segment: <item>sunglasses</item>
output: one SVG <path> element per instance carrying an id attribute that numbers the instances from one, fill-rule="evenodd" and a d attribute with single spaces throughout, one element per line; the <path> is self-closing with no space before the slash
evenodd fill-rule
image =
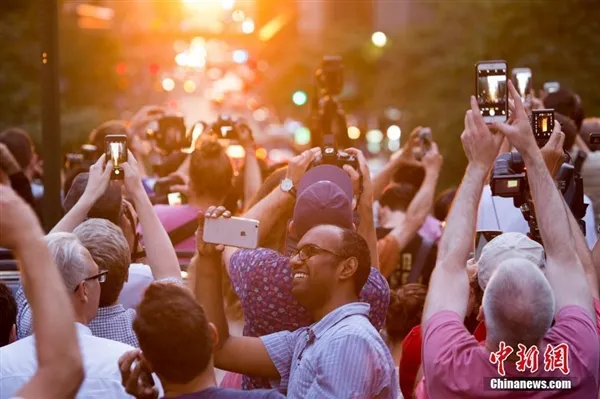
<path id="1" fill-rule="evenodd" d="M 97 279 L 98 279 L 99 283 L 103 283 L 106 281 L 106 277 L 108 273 L 108 271 L 106 270 L 102 270 L 97 274 L 89 277 L 82 280 L 83 282 L 90 281 Z M 80 284 L 78 284 L 74 291 L 76 293 L 80 286 Z"/>
<path id="2" fill-rule="evenodd" d="M 342 259 L 346 257 L 337 253 L 320 247 L 314 244 L 307 244 L 300 248 L 293 251 L 291 256 L 292 258 L 298 256 L 300 261 L 305 261 L 317 255 L 325 253 L 330 254 Z"/>

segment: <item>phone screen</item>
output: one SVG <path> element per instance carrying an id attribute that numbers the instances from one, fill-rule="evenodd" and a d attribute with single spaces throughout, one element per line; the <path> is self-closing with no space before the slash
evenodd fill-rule
<path id="1" fill-rule="evenodd" d="M 477 66 L 477 95 L 478 103 L 484 119 L 486 123 L 503 122 L 507 120 L 508 109 L 507 86 L 507 66 L 505 62 L 491 62 L 489 63 L 479 63 Z"/>
<path id="2" fill-rule="evenodd" d="M 475 249 L 475 261 L 478 261 L 480 257 L 484 247 L 489 242 L 494 238 L 502 234 L 504 232 L 497 230 L 482 230 L 476 232 Z"/>
<path id="3" fill-rule="evenodd" d="M 181 193 L 177 192 L 173 192 L 175 193 L 169 193 L 167 196 L 169 205 L 171 206 L 175 206 L 182 205 L 183 202 Z"/>
<path id="4" fill-rule="evenodd" d="M 544 146 L 548 141 L 553 131 L 554 127 L 554 110 L 534 110 L 532 113 L 532 119 L 534 135 L 538 144 L 540 148 Z"/>
<path id="5" fill-rule="evenodd" d="M 513 82 L 515 86 L 521 97 L 521 98 L 525 99 L 529 94 L 532 88 L 532 75 L 531 70 L 522 68 L 524 69 L 514 69 L 512 74 L 513 78 Z"/>
<path id="6" fill-rule="evenodd" d="M 121 165 L 127 161 L 127 140 L 126 136 L 122 135 L 110 135 L 105 137 L 105 147 L 106 157 L 107 161 L 111 159 L 113 165 L 112 179 L 122 179 L 124 174 Z"/>

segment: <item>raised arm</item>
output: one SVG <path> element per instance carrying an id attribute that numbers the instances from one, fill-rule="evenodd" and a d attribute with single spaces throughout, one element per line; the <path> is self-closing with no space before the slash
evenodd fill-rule
<path id="1" fill-rule="evenodd" d="M 123 169 L 125 173 L 125 188 L 131 196 L 137 212 L 144 237 L 144 241 L 148 263 L 156 280 L 167 278 L 181 279 L 181 272 L 178 259 L 175 251 L 167 233 L 162 225 L 142 184 L 138 169 L 138 165 L 136 160 L 130 151 L 128 161 L 122 164 Z"/>
<path id="2" fill-rule="evenodd" d="M 78 342 L 73 311 L 65 286 L 43 238 L 44 234 L 32 209 L 18 197 L 11 188 L 0 184 L 0 246 L 12 249 L 20 264 L 20 268 L 22 283 L 26 288 L 30 305 L 32 310 L 38 363 L 38 368 L 33 378 L 18 391 L 17 396 L 25 398 L 71 398 L 75 396 L 84 378 L 83 364 Z"/>
<path id="3" fill-rule="evenodd" d="M 529 184 L 535 205 L 537 220 L 546 255 L 546 276 L 553 289 L 556 302 L 556 312 L 565 306 L 574 305 L 580 306 L 588 311 L 592 318 L 595 313 L 593 309 L 591 292 L 587 282 L 585 273 L 577 254 L 574 236 L 575 232 L 571 229 L 568 216 L 569 210 L 565 205 L 544 161 L 542 154 L 535 141 L 528 118 L 520 98 L 512 83 L 508 82 L 510 93 L 515 103 L 515 121 L 513 125 L 502 124 L 498 126 L 504 133 L 515 148 L 521 153 L 526 165 Z"/>
<path id="4" fill-rule="evenodd" d="M 400 253 L 414 238 L 430 213 L 432 208 L 439 174 L 443 159 L 438 150 L 437 144 L 433 143 L 431 150 L 423 157 L 423 164 L 425 171 L 425 178 L 421 186 L 409 205 L 405 213 L 405 217 L 403 221 L 400 225 L 394 227 L 389 235 L 394 241 L 383 241 L 387 239 L 378 240 L 378 249 L 382 274 L 387 277 L 392 273 L 394 267 L 398 264 Z"/>
<path id="5" fill-rule="evenodd" d="M 413 148 L 419 145 L 419 134 L 422 128 L 420 125 L 412 131 L 409 138 L 404 147 L 392 155 L 389 162 L 374 176 L 373 181 L 374 200 L 376 201 L 380 199 L 384 191 L 385 187 L 389 184 L 397 170 L 398 170 L 403 163 L 411 163 L 418 164 L 413 155 Z"/>
<path id="6" fill-rule="evenodd" d="M 195 295 L 199 303 L 203 306 L 209 321 L 214 324 L 218 332 L 219 340 L 214 353 L 215 366 L 221 369 L 243 374 L 263 377 L 273 379 L 279 379 L 279 374 L 273 363 L 265 346 L 260 338 L 250 337 L 236 337 L 230 336 L 223 305 L 222 286 L 222 276 L 223 270 L 221 266 L 220 253 L 223 249 L 223 245 L 215 245 L 204 243 L 202 239 L 204 222 L 205 218 L 231 217 L 231 214 L 222 207 L 210 207 L 205 214 L 200 216 L 199 227 L 197 234 L 197 252 L 191 262 L 196 268 Z"/>
<path id="7" fill-rule="evenodd" d="M 256 154 L 256 148 L 251 129 L 246 123 L 242 122 L 235 126 L 239 133 L 239 143 L 243 146 L 245 151 L 244 170 L 244 206 L 258 191 L 262 183 L 262 175 Z"/>
<path id="8" fill-rule="evenodd" d="M 90 168 L 88 181 L 84 193 L 73 207 L 55 226 L 50 233 L 65 232 L 71 232 L 80 224 L 85 220 L 90 210 L 96 202 L 104 193 L 108 187 L 113 166 L 111 160 L 104 166 L 105 157 L 105 153 Z"/>
<path id="9" fill-rule="evenodd" d="M 446 226 L 439 245 L 437 262 L 431 278 L 423 315 L 423 323 L 427 322 L 432 315 L 443 310 L 450 310 L 458 313 L 461 319 L 465 317 L 469 293 L 469 281 L 466 268 L 469 253 L 471 252 L 476 228 L 477 211 L 486 178 L 499 151 L 503 139 L 503 135 L 491 133 L 482 118 L 475 98 L 471 96 L 471 110 L 467 111 L 465 119 L 465 130 L 461 136 L 462 143 L 469 162 L 465 175 L 448 216 Z"/>
<path id="10" fill-rule="evenodd" d="M 363 182 L 363 189 L 358 202 L 358 210 L 360 217 L 360 222 L 358 226 L 357 231 L 366 241 L 369 247 L 371 258 L 371 266 L 380 269 L 378 254 L 378 248 L 376 230 L 374 220 L 373 205 L 374 199 L 373 184 L 371 180 L 369 167 L 366 159 L 361 151 L 353 148 L 345 150 L 350 154 L 355 156 L 358 160 Z M 345 165 L 344 169 L 351 177 L 353 181 L 360 181 L 359 174 L 350 165 Z"/>
<path id="11" fill-rule="evenodd" d="M 247 211 L 243 217 L 260 221 L 259 238 L 259 243 L 265 241 L 272 229 L 285 212 L 293 207 L 295 199 L 292 194 L 283 192 L 278 185 L 278 187 Z M 295 189 L 310 164 L 320 152 L 320 148 L 313 148 L 290 160 L 286 177 L 292 180 Z M 237 248 L 226 247 L 223 253 L 223 258 L 228 266 L 231 257 Z"/>

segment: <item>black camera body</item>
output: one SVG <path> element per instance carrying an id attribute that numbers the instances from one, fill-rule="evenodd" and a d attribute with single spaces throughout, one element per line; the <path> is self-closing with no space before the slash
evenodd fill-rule
<path id="1" fill-rule="evenodd" d="M 345 114 L 337 97 L 341 94 L 344 83 L 342 59 L 337 56 L 324 56 L 320 68 L 315 71 L 314 78 L 315 82 L 314 87 L 314 93 L 311 104 L 310 126 L 312 147 L 321 147 L 324 151 L 327 147 L 342 148 L 346 148 L 350 146 L 350 141 L 348 137 L 347 123 Z"/>
<path id="2" fill-rule="evenodd" d="M 590 140 L 589 140 L 591 145 L 600 145 L 600 132 L 595 132 L 590 134 Z"/>
<path id="3" fill-rule="evenodd" d="M 227 115 L 219 115 L 217 121 L 212 124 L 211 129 L 212 133 L 222 139 L 230 140 L 235 141 L 239 139 L 239 133 L 236 127 L 237 121 L 233 118 Z"/>
<path id="4" fill-rule="evenodd" d="M 349 165 L 358 171 L 359 167 L 358 161 L 356 157 L 343 151 L 337 150 L 332 147 L 327 147 L 323 149 L 321 157 L 314 160 L 311 166 L 312 167 L 320 165 L 333 165 L 341 168 L 345 165 Z"/>
<path id="5" fill-rule="evenodd" d="M 91 144 L 84 144 L 80 149 L 79 153 L 66 153 L 64 160 L 64 167 L 66 171 L 72 170 L 78 167 L 84 167 L 89 169 L 100 157 L 103 153 L 97 147 Z"/>
<path id="6" fill-rule="evenodd" d="M 174 116 L 162 116 L 157 122 L 157 126 L 153 129 L 148 129 L 146 133 L 146 138 L 155 142 L 157 147 L 164 152 L 169 153 L 189 147 L 191 145 L 191 141 L 187 134 L 187 130 L 183 116 Z"/>
<path id="7" fill-rule="evenodd" d="M 501 153 L 496 160 L 492 172 L 490 184 L 492 195 L 507 198 L 513 198 L 514 206 L 520 209 L 530 228 L 530 238 L 542 243 L 535 215 L 533 203 L 524 162 L 519 152 Z M 584 218 L 588 204 L 584 204 L 583 180 L 580 174 L 580 170 L 586 155 L 580 151 L 574 162 L 570 159 L 562 164 L 557 175 L 557 185 L 571 211 L 577 220 L 585 236 L 586 228 Z"/>

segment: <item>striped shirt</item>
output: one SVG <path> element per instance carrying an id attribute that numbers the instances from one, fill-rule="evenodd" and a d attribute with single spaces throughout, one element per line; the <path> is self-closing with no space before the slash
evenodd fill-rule
<path id="1" fill-rule="evenodd" d="M 381 398 L 397 399 L 399 391 L 399 385 L 391 355 L 383 340 L 368 319 L 370 305 L 357 302 L 339 307 L 311 326 L 298 329 L 294 332 L 284 331 L 260 337 L 280 375 L 280 381 L 272 383 L 289 398 L 331 398 L 358 399 Z"/>

